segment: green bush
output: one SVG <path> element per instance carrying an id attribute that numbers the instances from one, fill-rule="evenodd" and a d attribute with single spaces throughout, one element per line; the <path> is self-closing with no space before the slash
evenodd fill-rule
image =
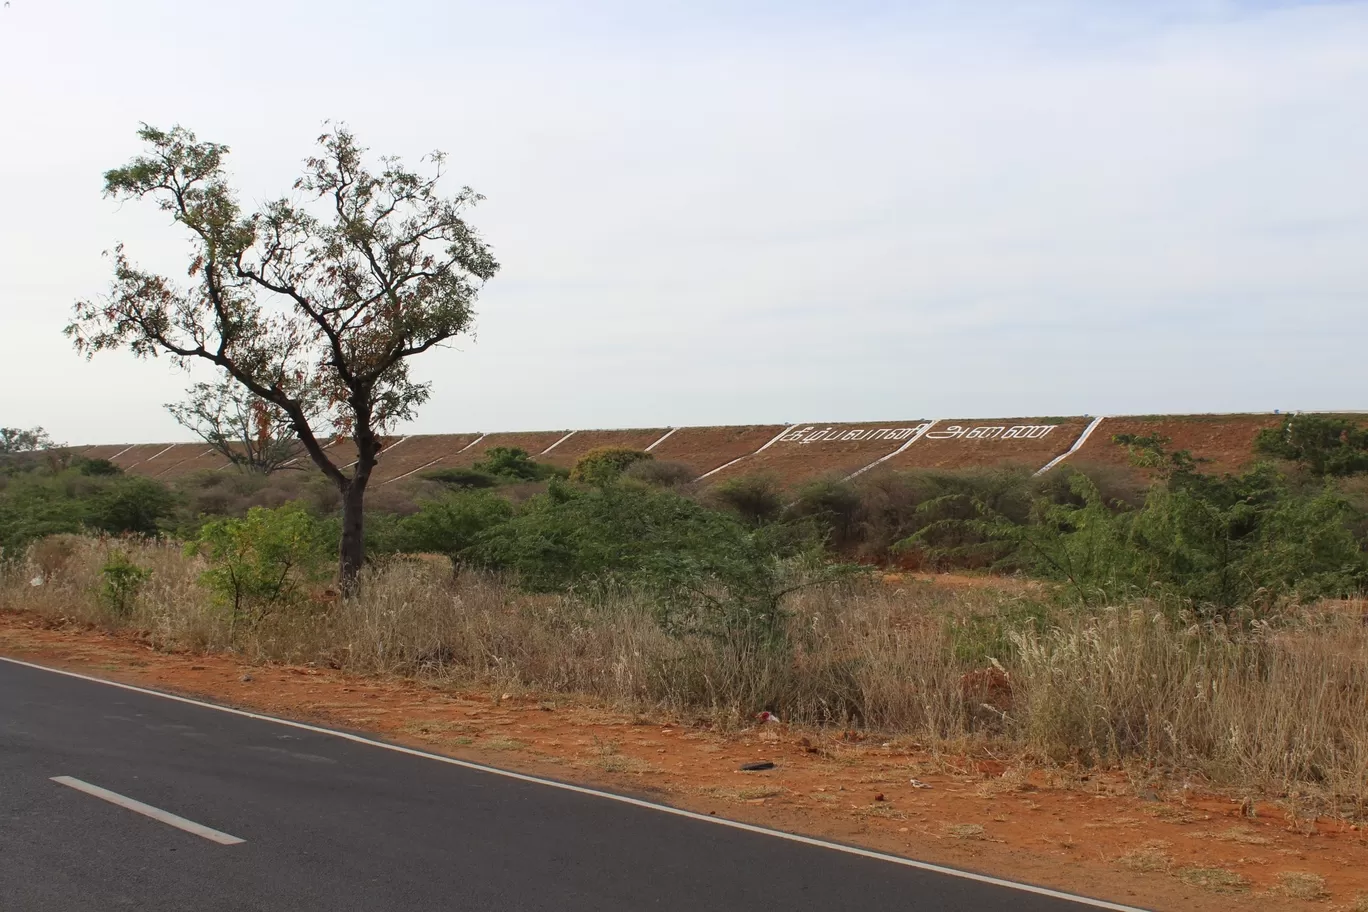
<path id="1" fill-rule="evenodd" d="M 622 472 L 622 479 L 658 488 L 680 490 L 690 487 L 698 478 L 699 472 L 691 466 L 677 461 L 651 459 L 635 462 Z"/>
<path id="2" fill-rule="evenodd" d="M 436 553 L 450 556 L 454 568 L 459 566 L 464 552 L 476 544 L 480 535 L 509 520 L 513 514 L 513 506 L 506 500 L 488 491 L 469 491 L 450 494 L 440 499 L 422 503 L 418 511 L 397 521 L 391 541 L 392 550 L 413 553 Z"/>
<path id="3" fill-rule="evenodd" d="M 317 520 L 299 503 L 274 508 L 252 507 L 244 517 L 212 520 L 201 528 L 198 539 L 187 546 L 187 550 L 203 554 L 211 566 L 200 579 L 230 614 L 232 624 L 243 622 L 255 627 L 274 614 L 300 607 L 306 599 L 308 586 L 328 579 L 339 536 L 335 525 Z"/>
<path id="4" fill-rule="evenodd" d="M 132 613 L 136 596 L 151 577 L 151 571 L 132 562 L 123 550 L 113 549 L 109 554 L 101 569 L 102 582 L 101 595 L 103 601 L 116 618 L 125 619 Z"/>
<path id="5" fill-rule="evenodd" d="M 92 495 L 86 523 L 92 528 L 114 534 L 134 533 L 148 536 L 155 535 L 160 531 L 161 523 L 173 514 L 176 502 L 173 493 L 164 485 L 152 479 L 137 477 L 123 477 Z"/>
<path id="6" fill-rule="evenodd" d="M 807 483 L 798 489 L 796 501 L 789 507 L 789 515 L 812 520 L 822 531 L 831 547 L 843 552 L 858 544 L 862 537 L 863 503 L 860 490 L 853 482 L 836 478 L 826 478 Z"/>
<path id="7" fill-rule="evenodd" d="M 458 467 L 450 467 L 423 473 L 422 478 L 439 483 L 448 487 L 460 489 L 485 489 L 499 486 L 502 480 L 500 476 L 474 468 Z"/>
<path id="8" fill-rule="evenodd" d="M 1140 595 L 1177 601 L 1205 615 L 1229 615 L 1241 609 L 1269 610 L 1288 598 L 1338 596 L 1361 590 L 1368 577 L 1368 563 L 1349 526 L 1355 511 L 1345 499 L 1329 488 L 1306 494 L 1292 487 L 1284 476 L 1266 464 L 1236 475 L 1213 476 L 1196 471 L 1196 463 L 1184 452 L 1166 453 L 1157 441 L 1147 440 L 1131 444 L 1143 448 L 1142 458 L 1161 475 L 1138 509 L 1119 509 L 1105 502 L 1087 476 L 1075 475 L 1070 480 L 1078 503 L 1054 503 L 1039 497 L 1028 522 L 1019 522 L 978 501 L 979 518 L 962 523 L 972 533 L 997 540 L 1034 573 L 1063 581 L 1084 602 L 1104 602 Z"/>
<path id="9" fill-rule="evenodd" d="M 776 521 L 782 516 L 786 502 L 784 489 L 776 477 L 768 474 L 739 476 L 721 481 L 707 490 L 706 497 L 711 503 L 731 512 L 751 526 L 759 526 Z"/>
<path id="10" fill-rule="evenodd" d="M 589 450 L 578 459 L 570 471 L 569 479 L 584 484 L 603 485 L 615 482 L 627 469 L 635 464 L 654 460 L 650 453 L 630 448 L 613 446 L 605 446 Z"/>
<path id="11" fill-rule="evenodd" d="M 474 470 L 496 477 L 505 481 L 542 481 L 561 474 L 555 467 L 538 463 L 522 448 L 493 447 L 486 451 L 482 459 L 474 463 Z"/>
<path id="12" fill-rule="evenodd" d="M 614 485 L 585 490 L 554 482 L 547 493 L 533 498 L 511 519 L 484 532 L 470 554 L 485 566 L 511 572 L 526 589 L 548 592 L 622 585 L 650 592 L 668 631 L 704 634 L 739 644 L 775 646 L 782 640 L 785 597 L 796 587 L 829 578 L 820 561 L 820 542 L 806 527 L 777 524 L 755 530 L 728 513 L 716 511 L 676 494 L 642 487 Z"/>
<path id="13" fill-rule="evenodd" d="M 114 463 L 108 460 L 99 458 L 79 458 L 74 462 L 74 466 L 82 475 L 91 476 L 112 476 L 124 474 L 122 470 Z"/>
<path id="14" fill-rule="evenodd" d="M 1316 477 L 1353 475 L 1368 472 L 1368 429 L 1360 428 L 1356 422 L 1342 417 L 1311 415 L 1289 415 L 1284 418 L 1279 428 L 1260 430 L 1255 442 L 1256 451 L 1264 455 L 1296 462 Z"/>
<path id="15" fill-rule="evenodd" d="M 0 548 L 7 553 L 18 553 L 31 542 L 53 534 L 92 531 L 116 535 L 129 534 L 156 535 L 174 514 L 177 502 L 173 493 L 163 485 L 151 479 L 121 476 L 90 476 L 83 474 L 78 467 L 51 472 L 41 466 L 8 478 L 0 493 Z"/>

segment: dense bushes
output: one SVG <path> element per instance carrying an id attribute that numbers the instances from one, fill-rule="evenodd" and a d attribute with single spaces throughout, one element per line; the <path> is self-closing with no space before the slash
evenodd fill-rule
<path id="1" fill-rule="evenodd" d="M 1310 415 L 1289 415 L 1284 418 L 1279 428 L 1261 430 L 1256 440 L 1256 449 L 1264 455 L 1296 462 L 1316 477 L 1354 475 L 1368 472 L 1368 429 L 1359 428 L 1355 422 L 1341 417 Z"/>
<path id="2" fill-rule="evenodd" d="M 978 501 L 979 518 L 960 523 L 973 533 L 1007 546 L 1007 555 L 1034 574 L 1064 582 L 1083 602 L 1104 602 L 1144 596 L 1172 600 L 1207 614 L 1229 615 L 1238 609 L 1267 610 L 1285 599 L 1345 595 L 1361 589 L 1368 578 L 1368 562 L 1348 523 L 1354 511 L 1349 502 L 1329 488 L 1304 493 L 1271 466 L 1261 465 L 1240 474 L 1217 476 L 1200 473 L 1186 453 L 1165 454 L 1155 441 L 1145 444 L 1160 475 L 1140 507 L 1132 509 L 1106 503 L 1094 484 L 1080 473 L 1069 479 L 1075 499 L 1061 504 L 1038 497 L 1029 522 L 1019 522 Z"/>
<path id="3" fill-rule="evenodd" d="M 167 487 L 151 479 L 102 474 L 85 474 L 79 465 L 54 472 L 38 469 L 7 476 L 0 492 L 0 549 L 9 554 L 21 549 L 28 543 L 48 535 L 86 530 L 114 534 L 156 534 L 173 514 L 177 500 Z"/>
<path id="4" fill-rule="evenodd" d="M 638 463 L 652 461 L 651 453 L 626 447 L 605 446 L 589 450 L 577 460 L 570 472 L 569 480 L 592 485 L 604 485 L 617 481 L 627 469 Z"/>
<path id="5" fill-rule="evenodd" d="M 496 478 L 505 483 L 521 481 L 542 481 L 565 473 L 552 466 L 536 462 L 526 451 L 519 448 L 493 447 L 486 451 L 482 459 L 475 462 L 473 466 L 474 470 Z"/>

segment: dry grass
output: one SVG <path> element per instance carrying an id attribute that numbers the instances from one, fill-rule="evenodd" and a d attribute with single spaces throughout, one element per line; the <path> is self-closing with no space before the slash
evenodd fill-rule
<path id="1" fill-rule="evenodd" d="M 200 651 L 232 650 L 254 661 L 317 662 L 357 673 L 407 675 L 488 687 L 497 693 L 576 694 L 632 711 L 680 713 L 725 725 L 746 722 L 760 708 L 776 709 L 784 720 L 870 729 L 936 749 L 993 748 L 998 755 L 1090 762 L 1130 762 L 1195 772 L 1213 783 L 1262 787 L 1266 793 L 1311 795 L 1322 807 L 1355 808 L 1368 797 L 1368 632 L 1354 607 L 1301 612 L 1295 619 L 1247 631 L 1195 624 L 1145 604 L 1086 613 L 1050 608 L 1050 624 L 1039 628 L 1009 621 L 1033 595 L 980 587 L 911 586 L 895 590 L 870 581 L 800 592 L 793 600 L 793 654 L 749 654 L 705 638 L 675 638 L 660 628 L 648 601 L 623 593 L 586 598 L 525 595 L 486 575 L 452 576 L 444 566 L 399 560 L 369 572 L 359 598 L 337 602 L 318 600 L 305 609 L 236 630 L 197 581 L 206 566 L 173 543 L 123 542 L 64 536 L 35 545 L 26 562 L 7 566 L 0 577 L 0 610 L 27 610 L 52 618 L 136 630 L 155 646 Z M 100 567 L 115 546 L 153 573 L 127 619 L 113 617 L 99 599 Z M 994 682 L 981 640 L 965 641 L 967 626 L 949 621 L 972 617 L 996 624 L 991 655 L 1005 667 L 1004 685 Z M 983 712 L 979 684 L 993 685 L 1003 711 Z M 1006 777 L 994 787 L 1009 790 L 1019 784 Z"/>
<path id="2" fill-rule="evenodd" d="M 1319 900 L 1328 897 L 1325 878 L 1317 874 L 1305 872 L 1283 872 L 1278 875 L 1279 889 L 1286 895 L 1293 898 L 1311 901 Z"/>
<path id="3" fill-rule="evenodd" d="M 948 835 L 958 839 L 969 840 L 981 840 L 985 838 L 985 828 L 979 824 L 947 824 L 943 826 L 943 831 Z"/>
<path id="4" fill-rule="evenodd" d="M 1128 870 L 1141 873 L 1149 873 L 1166 871 L 1172 866 L 1172 859 L 1166 851 L 1169 843 L 1161 841 L 1152 841 L 1117 858 L 1117 863 Z"/>
<path id="5" fill-rule="evenodd" d="M 1190 866 L 1177 869 L 1174 873 L 1184 883 L 1219 893 L 1228 893 L 1243 892 L 1249 889 L 1249 883 L 1242 875 L 1224 868 L 1214 867 Z"/>

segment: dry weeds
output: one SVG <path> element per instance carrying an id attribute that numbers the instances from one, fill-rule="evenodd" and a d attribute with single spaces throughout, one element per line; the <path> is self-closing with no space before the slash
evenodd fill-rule
<path id="1" fill-rule="evenodd" d="M 672 637 L 659 627 L 649 601 L 623 593 L 588 598 L 525 595 L 489 576 L 460 575 L 428 561 L 396 561 L 368 573 L 360 598 L 337 601 L 322 593 L 307 609 L 235 629 L 197 581 L 206 566 L 174 544 L 59 536 L 36 545 L 25 563 L 9 565 L 0 577 L 0 608 L 100 626 L 130 628 L 159 649 L 232 652 L 254 662 L 317 663 L 354 673 L 406 675 L 516 694 L 571 694 L 644 715 L 669 713 L 726 727 L 746 724 L 759 708 L 775 709 L 783 719 L 880 733 L 892 744 L 916 744 L 930 752 L 1000 757 L 1009 768 L 1025 759 L 1052 758 L 1082 775 L 1088 765 L 1140 763 L 1149 771 L 1186 771 L 1202 783 L 1250 786 L 1272 795 L 1298 794 L 1308 809 L 1352 812 L 1368 803 L 1368 631 L 1352 610 L 1304 610 L 1295 619 L 1245 630 L 1198 624 L 1144 604 L 1084 613 L 1054 608 L 1047 627 L 1011 623 L 1014 608 L 1039 595 L 984 587 L 885 586 L 872 582 L 803 591 L 793 599 L 793 655 L 745 654 L 708 639 Z M 100 569 L 113 546 L 153 573 L 127 619 L 114 618 L 99 600 Z M 1000 626 L 999 673 L 948 618 L 984 617 Z M 1026 786 L 1011 772 L 979 787 L 1010 792 Z M 985 681 L 1000 704 L 992 713 L 979 711 Z M 840 762 L 839 742 L 831 742 L 833 762 Z"/>
<path id="2" fill-rule="evenodd" d="M 1313 901 L 1323 899 L 1328 896 L 1325 879 L 1321 875 L 1305 872 L 1283 872 L 1278 875 L 1279 887 L 1282 892 L 1290 897 L 1303 900 Z"/>

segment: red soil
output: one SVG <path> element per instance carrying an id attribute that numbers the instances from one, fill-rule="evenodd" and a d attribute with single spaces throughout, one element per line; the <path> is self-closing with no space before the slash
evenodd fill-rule
<path id="1" fill-rule="evenodd" d="M 148 444 L 134 445 L 127 448 L 113 457 L 109 457 L 111 461 L 125 471 L 130 471 L 165 450 L 170 445 L 164 444 Z M 138 472 L 138 474 L 152 474 L 150 473 Z"/>
<path id="2" fill-rule="evenodd" d="M 155 477 L 171 477 L 177 474 L 176 470 L 181 466 L 205 454 L 210 448 L 203 442 L 176 444 L 139 464 L 132 469 L 135 473 Z"/>
<path id="3" fill-rule="evenodd" d="M 475 444 L 462 452 L 444 458 L 429 468 L 434 469 L 453 467 L 469 467 L 484 457 L 488 450 L 495 447 L 505 447 L 522 449 L 531 455 L 534 459 L 564 436 L 568 431 L 546 431 L 542 432 L 514 432 L 494 433 L 486 435 Z"/>
<path id="4" fill-rule="evenodd" d="M 974 466 L 1015 465 L 1037 470 L 1070 447 L 1086 427 L 1091 418 L 1063 418 L 956 419 L 938 421 L 932 429 L 903 452 L 884 463 L 880 468 L 890 470 L 913 468 L 956 468 Z"/>
<path id="5" fill-rule="evenodd" d="M 392 444 L 382 452 L 372 478 L 372 483 L 381 484 L 414 473 L 437 467 L 441 461 L 454 455 L 479 438 L 478 434 L 468 433 L 451 435 L 413 435 L 405 438 L 399 443 Z"/>
<path id="6" fill-rule="evenodd" d="M 132 636 L 117 636 L 20 615 L 0 614 L 0 653 L 107 678 L 378 735 L 391 741 L 495 766 L 649 797 L 675 806 L 1165 911 L 1361 909 L 1368 880 L 1364 829 L 1346 820 L 1293 816 L 1270 802 L 1242 806 L 1239 798 L 1152 778 L 1146 770 L 1035 766 L 1020 756 L 995 759 L 925 749 L 905 739 L 882 740 L 871 733 L 800 729 L 779 722 L 723 733 L 686 718 L 635 716 L 557 694 L 507 693 L 376 676 L 360 677 L 310 666 L 250 666 L 233 656 L 158 653 Z M 1193 870 L 1244 878 L 1232 888 L 1203 889 Z M 1284 885 L 1290 876 L 1311 887 L 1324 886 L 1322 898 L 1298 899 Z M 760 773 L 738 772 L 742 763 L 770 760 L 776 768 Z"/>
<path id="7" fill-rule="evenodd" d="M 771 474 L 788 486 L 826 475 L 848 475 L 863 468 L 903 446 L 924 420 L 880 424 L 842 425 L 805 424 L 788 431 L 766 450 L 744 458 L 709 478 L 710 482 L 752 474 Z"/>
<path id="8" fill-rule="evenodd" d="M 579 458 L 592 449 L 607 446 L 644 450 L 667 433 L 668 428 L 653 428 L 649 429 L 599 430 L 577 431 L 545 455 L 538 457 L 538 461 L 569 469 Z"/>
<path id="9" fill-rule="evenodd" d="M 679 428 L 651 451 L 656 459 L 680 462 L 693 468 L 700 474 L 711 471 L 735 459 L 750 455 L 787 428 L 782 425 Z"/>
<path id="10" fill-rule="evenodd" d="M 1078 452 L 1069 457 L 1068 463 L 1131 466 L 1127 448 L 1113 443 L 1112 438 L 1118 434 L 1159 435 L 1169 438 L 1168 450 L 1190 450 L 1194 456 L 1207 461 L 1203 465 L 1204 470 L 1218 473 L 1235 471 L 1255 460 L 1253 444 L 1260 429 L 1279 426 L 1282 416 L 1266 414 L 1262 415 L 1219 415 L 1132 417 L 1105 418 Z"/>

